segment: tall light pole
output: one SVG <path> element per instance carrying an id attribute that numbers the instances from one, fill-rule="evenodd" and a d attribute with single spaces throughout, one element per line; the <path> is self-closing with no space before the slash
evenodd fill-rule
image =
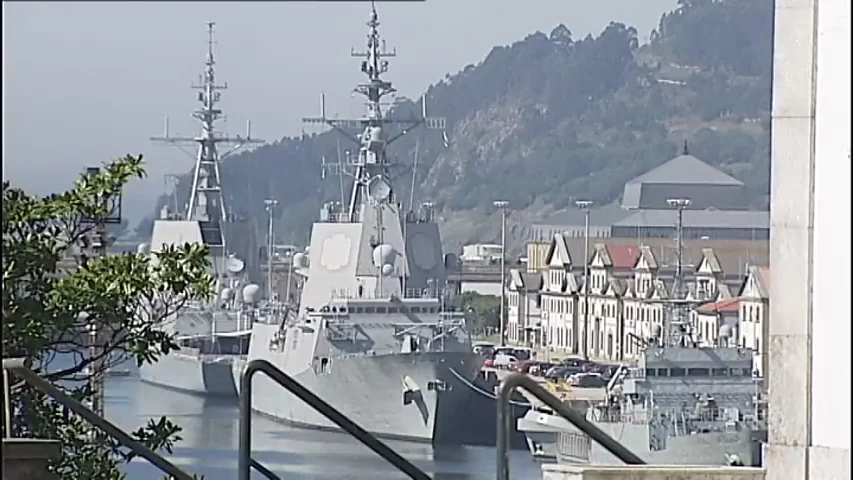
<path id="1" fill-rule="evenodd" d="M 676 264 L 675 283 L 673 291 L 676 303 L 683 301 L 683 219 L 683 211 L 691 205 L 690 199 L 684 198 L 669 198 L 666 203 L 672 208 L 677 209 L 676 239 L 677 245 L 677 257 Z M 677 313 L 678 316 L 677 321 L 679 324 L 683 323 L 683 315 L 682 308 L 679 307 Z M 669 335 L 673 333 L 668 331 L 672 326 L 671 324 L 662 329 L 665 335 Z"/>
<path id="2" fill-rule="evenodd" d="M 589 333 L 589 296 L 590 292 L 589 279 L 589 264 L 590 208 L 594 202 L 586 200 L 579 200 L 574 203 L 578 208 L 584 210 L 585 214 L 584 227 L 584 302 L 583 327 L 582 346 L 582 353 L 584 360 L 589 360 L 589 349 L 588 345 Z"/>
<path id="3" fill-rule="evenodd" d="M 277 204 L 277 200 L 272 198 L 264 200 L 265 208 L 268 214 L 267 252 L 267 300 L 272 302 L 274 289 L 273 288 L 273 272 L 272 268 L 274 225 L 274 209 Z"/>
<path id="4" fill-rule="evenodd" d="M 506 319 L 505 304 L 506 296 L 505 292 L 506 288 L 505 274 L 506 244 L 506 221 L 509 202 L 505 201 L 494 201 L 492 205 L 501 210 L 501 247 L 500 270 L 500 279 L 501 283 L 500 296 L 500 346 L 506 346 Z"/>

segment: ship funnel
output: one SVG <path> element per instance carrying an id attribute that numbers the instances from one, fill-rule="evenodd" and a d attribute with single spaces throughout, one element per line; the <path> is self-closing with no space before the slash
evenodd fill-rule
<path id="1" fill-rule="evenodd" d="M 242 290 L 242 299 L 244 304 L 249 305 L 253 305 L 257 303 L 260 295 L 260 287 L 256 284 L 247 284 Z"/>

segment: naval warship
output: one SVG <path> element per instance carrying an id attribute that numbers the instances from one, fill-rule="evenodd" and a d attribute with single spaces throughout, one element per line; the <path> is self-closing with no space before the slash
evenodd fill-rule
<path id="1" fill-rule="evenodd" d="M 754 358 L 751 350 L 726 346 L 700 347 L 684 344 L 669 346 L 655 342 L 643 351 L 633 367 L 621 367 L 608 385 L 606 401 L 586 409 L 586 418 L 650 464 L 733 465 L 760 466 L 761 443 L 766 440 L 765 410 L 762 405 L 762 381 L 753 377 Z M 517 425 L 527 435 L 531 453 L 540 458 L 553 459 L 565 464 L 621 464 L 619 460 L 562 418 L 546 410 L 530 411 Z M 722 325 L 720 338 L 725 342 L 731 333 L 729 325 Z"/>
<path id="2" fill-rule="evenodd" d="M 443 129 L 445 120 L 427 116 L 424 98 L 421 114 L 408 120 L 386 118 L 380 101 L 396 90 L 382 77 L 394 52 L 386 50 L 378 32 L 379 18 L 373 5 L 368 23 L 367 50 L 351 54 L 362 59 L 361 71 L 368 79 L 354 90 L 366 99 L 365 117 L 355 120 L 327 119 L 322 100 L 320 118 L 304 118 L 305 122 L 328 125 L 358 143 L 358 152 L 336 166 L 337 172 L 353 179 L 347 200 L 325 204 L 312 228 L 310 243 L 304 254 L 294 258 L 294 272 L 303 278 L 297 306 L 279 321 L 259 320 L 254 322 L 247 360 L 266 359 L 371 433 L 379 437 L 444 445 L 460 443 L 471 425 L 459 421 L 459 414 L 470 407 L 469 398 L 477 395 L 472 388 L 484 360 L 473 348 L 463 314 L 444 308 L 446 267 L 452 257 L 443 255 L 439 231 L 431 204 L 402 206 L 393 183 L 395 164 L 385 150 L 392 141 L 417 127 Z M 331 422 L 264 375 L 253 377 L 252 409 L 260 414 L 299 428 L 338 430 Z M 496 415 L 494 397 L 478 413 L 494 426 Z M 235 363 L 234 376 L 240 378 L 243 368 Z"/>
<path id="3" fill-rule="evenodd" d="M 164 321 L 163 329 L 174 334 L 180 349 L 163 356 L 155 363 L 143 365 L 139 370 L 142 381 L 160 386 L 195 394 L 236 397 L 231 365 L 234 357 L 247 354 L 251 323 L 259 316 L 268 313 L 259 309 L 260 286 L 249 282 L 245 259 L 251 257 L 251 248 L 244 248 L 241 255 L 235 254 L 228 240 L 239 235 L 228 235 L 229 221 L 220 173 L 222 160 L 237 149 L 262 142 L 251 138 L 250 127 L 245 138 L 223 136 L 214 129 L 214 122 L 222 117 L 222 112 L 216 105 L 220 98 L 220 90 L 227 87 L 216 83 L 214 67 L 214 23 L 208 23 L 208 49 L 204 72 L 198 85 L 194 85 L 201 107 L 192 114 L 202 125 L 202 133 L 193 139 L 169 136 L 167 119 L 165 136 L 151 139 L 179 146 L 185 144 L 197 145 L 191 191 L 185 213 L 169 211 L 169 205 L 164 206 L 159 219 L 155 220 L 150 245 L 141 244 L 138 253 L 155 252 L 167 245 L 181 245 L 187 243 L 201 243 L 210 247 L 211 273 L 216 279 L 212 302 L 187 305 Z M 218 148 L 220 144 L 232 145 L 231 149 L 220 154 Z"/>

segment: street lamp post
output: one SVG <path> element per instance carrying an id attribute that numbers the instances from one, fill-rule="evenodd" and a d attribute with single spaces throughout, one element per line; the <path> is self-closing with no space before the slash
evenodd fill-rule
<path id="1" fill-rule="evenodd" d="M 272 302 L 274 293 L 273 282 L 273 269 L 272 269 L 274 226 L 274 209 L 278 202 L 276 199 L 265 199 L 264 203 L 268 216 L 267 250 L 267 300 Z"/>
<path id="2" fill-rule="evenodd" d="M 500 333 L 500 346 L 506 346 L 506 314 L 505 310 L 506 290 L 505 268 L 506 250 L 506 221 L 509 202 L 505 201 L 494 201 L 492 205 L 501 210 L 501 247 L 500 270 L 500 279 L 501 283 L 500 296 Z"/>
<path id="3" fill-rule="evenodd" d="M 582 355 L 585 360 L 589 360 L 589 295 L 590 291 L 589 280 L 589 246 L 590 208 L 593 202 L 586 200 L 578 200 L 574 204 L 585 212 L 584 229 L 584 302 L 583 325 L 582 348 Z"/>
<path id="4" fill-rule="evenodd" d="M 683 312 L 680 303 L 684 298 L 683 289 L 683 211 L 691 205 L 690 199 L 684 198 L 669 198 L 666 203 L 671 207 L 677 209 L 676 239 L 677 255 L 676 264 L 675 283 L 673 291 L 676 302 L 680 302 L 677 311 L 678 318 L 676 320 L 678 324 L 683 324 Z M 665 326 L 663 333 L 666 337 L 672 333 L 669 331 L 672 327 L 672 319 L 670 319 L 670 325 Z"/>

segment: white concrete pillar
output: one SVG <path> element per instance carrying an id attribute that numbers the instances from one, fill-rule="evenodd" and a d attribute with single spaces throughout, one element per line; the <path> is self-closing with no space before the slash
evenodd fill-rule
<path id="1" fill-rule="evenodd" d="M 769 480 L 842 480 L 850 478 L 850 307 L 850 199 L 850 84 L 850 0 L 776 0 L 775 18 L 771 190 L 771 293 L 769 331 L 770 432 L 764 458 Z"/>

